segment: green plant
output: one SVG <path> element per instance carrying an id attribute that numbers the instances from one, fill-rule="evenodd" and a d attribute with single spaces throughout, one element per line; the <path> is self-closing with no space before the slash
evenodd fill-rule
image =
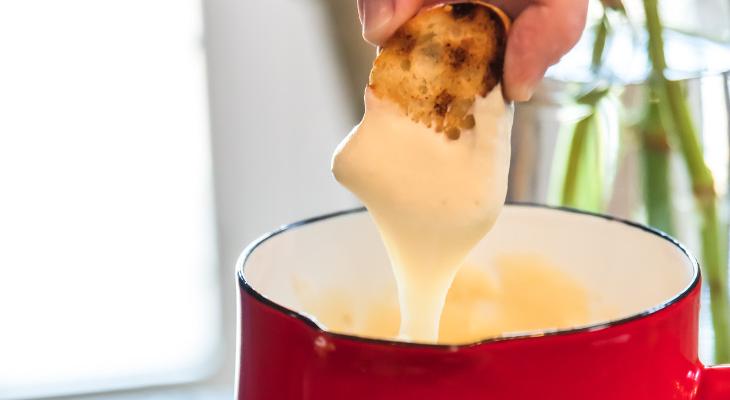
<path id="1" fill-rule="evenodd" d="M 730 305 L 728 297 L 728 245 L 726 224 L 720 218 L 714 178 L 705 160 L 698 131 L 684 93 L 683 82 L 668 79 L 663 35 L 665 31 L 659 12 L 658 0 L 643 0 L 646 33 L 648 37 L 647 53 L 651 66 L 651 72 L 645 84 L 646 90 L 645 103 L 640 120 L 629 131 L 635 133 L 641 145 L 642 189 L 647 215 L 647 223 L 671 234 L 676 233 L 673 219 L 670 156 L 673 150 L 681 155 L 692 186 L 692 194 L 701 220 L 699 236 L 702 244 L 700 259 L 710 292 L 710 303 L 715 340 L 715 362 L 730 362 Z M 602 209 L 602 172 L 599 165 L 585 160 L 599 160 L 602 150 L 599 145 L 587 145 L 593 136 L 593 143 L 598 143 L 600 111 L 599 105 L 611 91 L 609 83 L 597 86 L 575 99 L 578 104 L 588 107 L 588 113 L 575 124 L 569 149 L 561 200 L 564 205 L 593 210 Z M 628 19 L 621 0 L 602 0 L 603 15 L 593 28 L 595 31 L 591 64 L 598 77 L 602 66 L 607 41 L 611 34 L 609 13 L 614 12 Z M 581 180 L 580 175 L 591 177 Z"/>

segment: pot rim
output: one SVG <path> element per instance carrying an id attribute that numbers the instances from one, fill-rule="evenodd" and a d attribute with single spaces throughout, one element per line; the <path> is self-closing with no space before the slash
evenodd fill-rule
<path id="1" fill-rule="evenodd" d="M 374 338 L 334 332 L 323 328 L 316 321 L 305 314 L 300 313 L 275 302 L 257 291 L 244 277 L 244 271 L 247 260 L 261 244 L 278 235 L 295 229 L 331 219 L 368 211 L 363 207 L 349 209 L 321 215 L 288 224 L 263 235 L 249 244 L 242 252 L 236 264 L 236 271 L 239 287 L 257 301 L 287 316 L 297 319 L 320 333 L 345 340 L 398 347 L 417 347 L 439 349 L 450 351 L 492 343 L 525 339 L 531 339 L 543 337 L 562 336 L 603 330 L 648 317 L 666 309 L 682 300 L 697 288 L 701 280 L 701 273 L 698 261 L 686 248 L 670 235 L 656 229 L 634 222 L 611 216 L 570 208 L 523 202 L 507 202 L 505 206 L 545 209 L 593 217 L 620 223 L 634 229 L 638 229 L 665 240 L 677 248 L 692 263 L 693 275 L 690 283 L 676 295 L 656 306 L 626 317 L 590 325 L 567 329 L 555 329 L 526 333 L 505 334 L 463 344 L 450 344 L 407 342 L 388 339 Z"/>

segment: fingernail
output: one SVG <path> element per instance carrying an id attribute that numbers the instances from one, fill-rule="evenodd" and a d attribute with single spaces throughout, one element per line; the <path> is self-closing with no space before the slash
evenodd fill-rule
<path id="1" fill-rule="evenodd" d="M 394 11 L 394 7 L 393 0 L 365 0 L 363 6 L 363 32 L 366 37 L 373 33 L 378 31 L 382 27 L 389 22 L 393 15 Z"/>
<path id="2" fill-rule="evenodd" d="M 538 84 L 527 84 L 523 83 L 516 86 L 511 89 L 511 96 L 513 101 L 521 102 L 525 102 L 530 100 L 534 94 Z"/>

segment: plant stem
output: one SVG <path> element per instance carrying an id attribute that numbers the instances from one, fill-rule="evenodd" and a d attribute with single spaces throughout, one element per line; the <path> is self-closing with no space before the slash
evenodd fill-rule
<path id="1" fill-rule="evenodd" d="M 598 110 L 597 104 L 608 94 L 609 88 L 601 88 L 597 87 L 578 97 L 575 102 L 591 107 L 589 114 L 576 123 L 571 140 L 561 195 L 561 205 L 586 209 L 593 211 L 600 211 L 602 192 L 602 178 L 600 165 L 601 149 L 598 128 L 599 121 L 597 116 Z M 602 64 L 607 40 L 610 28 L 605 3 L 604 6 L 603 15 L 595 30 L 592 57 L 592 69 L 594 73 L 599 72 Z M 588 148 L 589 137 L 592 130 L 595 135 L 593 149 Z M 592 155 L 596 165 L 586 165 Z M 593 173 L 593 177 L 588 176 L 581 180 L 581 175 Z M 592 149 L 594 154 L 588 154 Z"/>
<path id="2" fill-rule="evenodd" d="M 566 174 L 564 179 L 562 197 L 561 201 L 563 205 L 574 207 L 579 207 L 580 203 L 578 199 L 578 174 L 580 170 L 581 159 L 586 146 L 585 143 L 590 130 L 590 126 L 594 117 L 594 113 L 593 112 L 576 123 L 571 142 L 566 169 Z"/>
<path id="3" fill-rule="evenodd" d="M 599 103 L 610 93 L 610 88 L 598 86 L 576 98 L 576 104 L 587 106 L 589 110 L 588 114 L 576 123 L 571 140 L 562 191 L 561 205 L 597 212 L 601 211 L 603 195 L 603 174 L 601 162 L 602 153 L 600 132 Z"/>
<path id="4" fill-rule="evenodd" d="M 702 217 L 701 237 L 702 241 L 702 259 L 710 290 L 711 309 L 715 340 L 715 362 L 730 362 L 730 328 L 727 286 L 727 264 L 724 260 L 727 243 L 722 243 L 720 225 L 717 210 L 717 197 L 714 186 L 714 179 L 711 172 L 705 163 L 698 133 L 693 123 L 692 116 L 684 97 L 680 82 L 668 80 L 665 75 L 666 61 L 664 50 L 663 31 L 658 8 L 658 0 L 644 0 L 647 27 L 649 35 L 649 55 L 651 59 L 654 76 L 659 82 L 668 106 L 675 133 L 680 144 L 680 148 L 691 179 L 695 200 Z"/>
<path id="5" fill-rule="evenodd" d="M 595 37 L 593 46 L 591 67 L 593 72 L 597 72 L 601 67 L 605 50 L 607 39 L 609 32 L 609 24 L 606 7 L 604 7 L 602 18 L 595 28 Z"/>
<path id="6" fill-rule="evenodd" d="M 669 163 L 670 149 L 667 133 L 661 118 L 661 110 L 657 99 L 652 88 L 644 117 L 639 127 L 641 142 L 641 146 L 643 173 L 642 181 L 644 198 L 648 217 L 648 224 L 670 234 L 674 234 L 674 226 L 673 222 L 670 180 L 670 167 Z"/>
<path id="7" fill-rule="evenodd" d="M 603 207 L 603 193 L 604 187 L 603 180 L 602 153 L 599 112 L 597 106 L 591 106 L 589 114 L 579 121 L 575 126 L 570 146 L 564 181 L 561 203 L 566 206 L 600 213 Z"/>

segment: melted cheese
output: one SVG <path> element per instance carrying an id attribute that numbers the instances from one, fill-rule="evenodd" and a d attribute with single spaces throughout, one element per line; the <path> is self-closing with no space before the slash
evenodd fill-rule
<path id="1" fill-rule="evenodd" d="M 357 196 L 368 209 L 378 228 L 389 254 L 398 289 L 401 315 L 400 339 L 421 342 L 434 342 L 438 340 L 439 320 L 449 288 L 466 255 L 493 225 L 503 205 L 506 193 L 510 155 L 511 107 L 504 102 L 499 85 L 485 97 L 476 99 L 472 109 L 475 120 L 475 128 L 463 131 L 459 140 L 450 140 L 445 135 L 409 119 L 394 103 L 377 97 L 369 90 L 365 93 L 366 110 L 363 120 L 338 147 L 333 158 L 332 169 L 337 180 Z"/>

